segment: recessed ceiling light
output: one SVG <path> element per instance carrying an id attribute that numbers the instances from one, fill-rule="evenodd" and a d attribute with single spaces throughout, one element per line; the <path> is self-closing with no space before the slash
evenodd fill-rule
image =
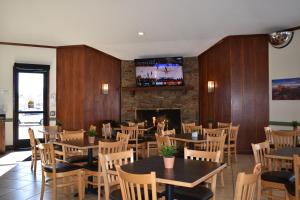
<path id="1" fill-rule="evenodd" d="M 144 32 L 138 32 L 139 37 L 140 36 L 143 36 L 144 34 Z"/>

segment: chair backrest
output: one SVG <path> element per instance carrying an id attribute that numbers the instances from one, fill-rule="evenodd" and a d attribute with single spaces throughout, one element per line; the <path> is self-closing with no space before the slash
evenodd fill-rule
<path id="1" fill-rule="evenodd" d="M 29 128 L 28 131 L 30 141 L 31 149 L 35 151 L 36 151 L 37 147 L 36 149 L 36 146 L 38 143 L 36 140 L 33 129 Z"/>
<path id="2" fill-rule="evenodd" d="M 266 140 L 270 142 L 270 144 L 274 144 L 273 138 L 271 133 L 272 131 L 272 129 L 269 125 L 268 127 L 264 127 L 264 131 L 266 138 Z"/>
<path id="3" fill-rule="evenodd" d="M 236 186 L 235 191 L 234 200 L 254 200 L 255 198 L 255 196 L 260 194 L 260 187 L 258 187 L 258 191 L 256 194 L 256 189 L 260 176 L 261 168 L 259 171 L 259 164 L 255 166 L 253 174 L 247 174 L 243 172 L 240 172 L 237 177 Z"/>
<path id="4" fill-rule="evenodd" d="M 139 122 L 135 124 L 139 127 L 137 128 L 145 128 L 145 122 Z"/>
<path id="5" fill-rule="evenodd" d="M 119 152 L 120 152 L 125 148 L 124 145 L 125 145 L 123 141 L 109 142 L 99 141 L 99 153 L 106 154 L 114 153 Z"/>
<path id="6" fill-rule="evenodd" d="M 82 141 L 84 138 L 84 130 L 72 131 L 63 130 L 63 133 L 61 135 L 61 140 L 64 141 L 77 140 Z"/>
<path id="7" fill-rule="evenodd" d="M 133 174 L 123 171 L 119 165 L 116 165 L 116 167 L 120 183 L 121 190 L 122 194 L 122 199 L 131 200 L 143 200 L 141 199 L 149 200 L 147 199 L 157 200 L 156 180 L 156 176 L 155 172 L 151 172 L 150 174 Z M 149 193 L 148 189 L 152 192 L 150 196 Z"/>
<path id="8" fill-rule="evenodd" d="M 161 136 L 156 133 L 155 135 L 158 149 L 158 153 L 160 154 L 161 149 L 165 146 L 170 146 L 171 144 L 171 142 L 168 136 Z"/>
<path id="9" fill-rule="evenodd" d="M 217 122 L 217 127 L 219 128 L 223 128 L 232 126 L 232 122 L 227 122 L 229 123 L 225 122 Z"/>
<path id="10" fill-rule="evenodd" d="M 137 125 L 136 124 L 135 122 L 127 122 L 127 123 L 129 127 L 133 127 Z"/>
<path id="11" fill-rule="evenodd" d="M 223 128 L 211 129 L 204 128 L 203 131 L 203 137 L 206 138 L 209 136 L 212 137 L 219 137 L 225 134 L 225 130 Z"/>
<path id="12" fill-rule="evenodd" d="M 189 127 L 192 129 L 189 131 L 194 132 L 199 132 L 197 133 L 202 134 L 202 129 L 203 129 L 202 125 L 198 125 L 200 126 L 193 126 Z"/>
<path id="13" fill-rule="evenodd" d="M 46 167 L 52 167 L 53 171 L 53 173 L 56 173 L 56 163 L 54 151 L 53 143 L 42 143 L 38 146 L 39 148 L 41 161 L 42 167 L 43 170 Z"/>
<path id="14" fill-rule="evenodd" d="M 273 131 L 271 132 L 274 143 L 275 149 L 278 149 L 286 147 L 296 147 L 296 131 Z"/>
<path id="15" fill-rule="evenodd" d="M 300 187 L 300 171 L 299 173 L 300 167 L 300 159 L 299 155 L 294 154 L 296 155 L 293 156 L 294 176 L 295 174 L 295 199 L 300 199 L 300 191 L 299 193 Z"/>
<path id="16" fill-rule="evenodd" d="M 213 152 L 220 151 L 221 151 L 221 161 L 223 161 L 224 155 L 224 149 L 226 137 L 226 135 L 222 135 L 218 137 L 215 137 L 207 136 L 205 147 L 205 151 Z"/>
<path id="17" fill-rule="evenodd" d="M 163 132 L 165 128 L 165 123 L 163 120 L 162 122 L 158 122 L 157 125 L 157 131 L 155 131 L 159 134 L 162 134 L 162 130 Z"/>
<path id="18" fill-rule="evenodd" d="M 197 125 L 195 124 L 197 123 L 193 122 L 191 123 L 182 123 L 182 129 L 183 133 L 190 133 L 191 132 L 191 128 Z"/>
<path id="19" fill-rule="evenodd" d="M 215 162 L 219 163 L 221 158 L 221 151 L 212 152 L 204 151 L 193 150 L 187 149 L 185 146 L 184 151 L 184 158 L 187 159 L 197 160 L 206 161 Z"/>
<path id="20" fill-rule="evenodd" d="M 254 144 L 252 144 L 251 143 L 254 156 L 255 162 L 256 164 L 261 163 L 262 167 L 266 169 L 268 168 L 268 161 L 265 157 L 265 155 L 270 153 L 270 145 L 269 141 L 265 141 L 265 142 Z"/>
<path id="21" fill-rule="evenodd" d="M 93 130 L 96 131 L 97 127 L 94 125 L 90 125 L 89 130 Z"/>
<path id="22" fill-rule="evenodd" d="M 163 136 L 167 136 L 174 135 L 176 134 L 176 130 L 174 129 L 170 130 L 166 130 L 161 132 L 162 137 Z"/>
<path id="23" fill-rule="evenodd" d="M 237 126 L 231 126 L 229 133 L 229 138 L 228 136 L 229 141 L 233 141 L 236 142 L 237 141 L 238 133 L 240 125 L 235 125 Z"/>
<path id="24" fill-rule="evenodd" d="M 102 131 L 102 137 L 103 135 L 105 139 L 111 138 L 112 136 L 112 129 L 110 125 L 110 123 L 106 124 L 103 124 Z"/>
<path id="25" fill-rule="evenodd" d="M 99 153 L 99 159 L 100 163 L 98 172 L 102 171 L 104 183 L 105 197 L 106 200 L 109 200 L 110 188 L 114 186 L 119 184 L 119 180 L 117 175 L 115 172 L 115 166 L 116 164 L 121 166 L 122 165 L 135 162 L 134 161 L 134 156 L 132 148 L 131 150 L 127 151 L 120 152 L 108 154 L 103 154 Z"/>
<path id="26" fill-rule="evenodd" d="M 102 128 L 111 128 L 111 124 L 109 123 L 103 123 L 102 126 Z"/>
<path id="27" fill-rule="evenodd" d="M 127 149 L 130 135 L 128 134 L 117 132 L 116 140 L 121 141 L 123 141 L 124 145 L 123 143 L 123 148 L 125 148 L 121 151 L 126 151 Z"/>
<path id="28" fill-rule="evenodd" d="M 137 126 L 128 127 L 124 126 L 121 126 L 121 132 L 125 134 L 128 134 L 129 136 L 129 141 L 137 141 L 139 133 L 138 128 Z"/>

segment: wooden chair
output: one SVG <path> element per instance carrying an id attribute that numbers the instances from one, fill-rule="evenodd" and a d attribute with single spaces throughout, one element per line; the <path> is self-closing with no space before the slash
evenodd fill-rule
<path id="1" fill-rule="evenodd" d="M 264 127 L 264 131 L 266 138 L 267 142 L 268 140 L 270 144 L 271 149 L 273 145 L 274 148 L 274 143 L 273 138 L 271 132 L 272 134 L 272 129 L 269 125 L 268 127 Z"/>
<path id="2" fill-rule="evenodd" d="M 289 196 L 289 200 L 299 200 L 300 198 L 300 191 L 299 193 L 300 187 L 300 172 L 299 174 L 300 166 L 300 159 L 299 155 L 294 155 L 293 158 L 294 173 L 295 177 L 295 180 L 296 181 L 285 184 L 285 186 Z"/>
<path id="3" fill-rule="evenodd" d="M 232 126 L 232 124 L 230 121 L 229 123 L 225 122 L 217 122 L 217 127 L 220 128 L 224 128 Z"/>
<path id="4" fill-rule="evenodd" d="M 240 125 L 236 125 L 238 126 L 231 126 L 230 131 L 227 137 L 227 142 L 225 144 L 225 149 L 224 149 L 227 154 L 228 158 L 228 163 L 231 163 L 231 154 L 234 153 L 235 159 L 236 162 L 237 160 L 237 141 L 238 133 Z"/>
<path id="5" fill-rule="evenodd" d="M 138 126 L 138 128 L 145 128 L 145 122 L 139 122 L 135 124 L 137 125 L 135 126 Z"/>
<path id="6" fill-rule="evenodd" d="M 157 129 L 156 133 L 161 134 L 162 132 L 163 130 L 164 132 L 165 126 L 165 121 L 161 121 L 163 122 L 158 122 L 157 125 Z"/>
<path id="7" fill-rule="evenodd" d="M 33 170 L 35 174 L 36 172 L 37 164 L 37 160 L 41 157 L 40 156 L 38 149 L 38 145 L 40 144 L 40 142 L 37 138 L 36 140 L 33 129 L 29 128 L 28 131 L 30 141 L 31 151 L 32 152 L 31 159 L 31 170 Z"/>
<path id="8" fill-rule="evenodd" d="M 46 144 L 40 144 L 39 149 L 41 157 L 42 169 L 42 183 L 40 199 L 43 200 L 45 188 L 45 185 L 48 184 L 52 186 L 53 199 L 57 199 L 57 188 L 64 187 L 68 187 L 73 185 L 77 185 L 78 189 L 79 199 L 84 199 L 84 196 L 82 180 L 83 172 L 81 168 L 77 166 L 71 165 L 67 163 L 61 162 L 56 162 L 54 151 L 53 143 L 48 143 Z M 58 183 L 59 179 L 62 179 L 64 183 L 60 184 Z"/>
<path id="9" fill-rule="evenodd" d="M 271 132 L 274 143 L 274 145 L 275 149 L 278 149 L 286 147 L 296 147 L 296 132 L 294 131 L 273 131 Z"/>
<path id="10" fill-rule="evenodd" d="M 215 195 L 216 191 L 216 184 L 217 174 L 205 181 L 210 184 L 210 189 L 205 187 L 202 185 L 197 185 L 197 186 L 193 188 L 179 187 L 175 187 L 174 192 L 174 194 L 175 198 L 180 199 L 191 199 L 195 200 L 199 199 L 200 200 L 211 199 L 215 200 L 216 199 Z M 186 148 L 184 148 L 184 157 L 185 159 L 198 160 L 211 162 L 215 162 L 219 163 L 220 161 L 221 155 L 221 151 L 211 152 L 204 151 L 190 150 Z"/>
<path id="11" fill-rule="evenodd" d="M 144 130 L 139 130 L 137 126 L 129 127 L 121 126 L 121 132 L 125 134 L 129 134 L 129 139 L 128 148 L 133 148 L 135 152 L 137 161 L 138 159 L 140 149 L 142 153 L 142 157 L 145 157 L 146 142 L 140 136 L 144 137 L 143 136 L 144 134 Z"/>
<path id="12" fill-rule="evenodd" d="M 53 131 L 58 131 L 58 127 L 56 126 L 43 126 L 44 134 L 43 133 L 44 137 L 44 142 L 47 143 L 52 140 L 54 140 L 59 139 L 59 135 L 52 136 L 52 135 L 46 133 L 44 132 L 50 131 L 48 132 Z M 50 138 L 53 137 L 55 138 Z"/>
<path id="13" fill-rule="evenodd" d="M 258 191 L 259 189 L 259 181 L 260 175 L 259 164 L 258 164 L 253 171 L 255 172 L 252 174 L 247 174 L 243 172 L 240 172 L 237 177 L 236 186 L 235 191 L 234 200 L 249 200 L 260 199 L 260 197 L 256 197 L 255 199 L 256 192 L 256 188 L 258 184 Z"/>
<path id="14" fill-rule="evenodd" d="M 191 123 L 182 123 L 182 129 L 183 133 L 190 133 L 191 132 L 191 128 L 195 126 L 196 126 L 195 122 Z"/>
<path id="15" fill-rule="evenodd" d="M 70 147 L 63 145 L 62 147 L 62 151 L 63 161 L 75 164 L 82 166 L 82 165 L 86 164 L 88 158 L 86 152 L 84 152 L 78 149 L 79 148 Z M 83 130 L 75 131 L 67 131 L 65 129 L 61 135 L 61 140 L 62 142 L 67 141 L 83 141 L 84 139 L 84 132 Z M 56 150 L 55 153 L 58 154 L 58 150 Z"/>
<path id="16" fill-rule="evenodd" d="M 123 171 L 119 165 L 116 165 L 116 169 L 118 174 L 121 190 L 122 195 L 122 199 L 127 200 L 133 200 L 138 199 L 136 200 L 148 199 L 157 200 L 156 180 L 156 176 L 155 172 L 151 172 L 150 174 L 133 174 Z M 149 188 L 152 191 L 148 191 Z"/>
<path id="17" fill-rule="evenodd" d="M 131 149 L 132 150 L 120 152 L 108 154 L 103 154 L 99 153 L 99 164 L 98 173 L 102 173 L 104 185 L 104 188 L 105 200 L 110 200 L 110 195 L 112 190 L 113 192 L 112 196 L 116 197 L 112 199 L 119 199 L 117 198 L 121 193 L 120 189 L 116 190 L 116 186 L 120 185 L 119 184 L 119 180 L 115 170 L 115 165 L 117 164 L 121 166 L 122 165 L 135 162 L 134 161 L 134 159 L 133 150 Z M 101 187 L 98 187 L 98 200 L 100 200 L 101 194 Z M 98 185 L 102 185 L 102 179 L 98 178 Z M 102 175 L 98 175 L 99 178 Z"/>
<path id="18" fill-rule="evenodd" d="M 127 151 L 128 147 L 129 137 L 130 139 L 130 134 L 127 134 L 118 132 L 116 138 L 117 141 L 123 141 L 123 147 L 122 151 Z"/>
<path id="19" fill-rule="evenodd" d="M 93 130 L 96 131 L 97 127 L 94 125 L 90 125 L 89 130 Z"/>
<path id="20" fill-rule="evenodd" d="M 109 123 L 105 124 L 102 124 L 102 137 L 103 135 L 105 139 L 108 139 L 112 137 L 112 131 L 111 124 Z"/>
<path id="21" fill-rule="evenodd" d="M 168 130 L 162 131 L 161 135 L 164 136 L 168 136 L 173 135 L 171 136 L 176 135 L 176 130 L 174 129 L 170 129 L 172 130 Z"/>
<path id="22" fill-rule="evenodd" d="M 274 199 L 283 199 L 287 197 L 287 195 L 285 187 L 285 183 L 289 183 L 293 176 L 293 173 L 292 173 L 288 171 L 270 171 L 272 170 L 272 166 L 270 164 L 270 160 L 266 159 L 265 155 L 270 153 L 270 145 L 269 141 L 265 141 L 265 142 L 254 144 L 252 144 L 252 148 L 254 156 L 255 162 L 257 164 L 261 164 L 262 169 L 264 169 L 264 170 L 261 175 L 261 196 L 262 196 Z M 272 190 L 274 189 L 279 190 L 283 192 L 284 192 L 284 196 L 274 196 Z"/>
<path id="23" fill-rule="evenodd" d="M 205 128 L 201 131 L 203 131 L 203 137 L 206 138 L 208 136 L 215 137 L 219 137 L 225 134 L 225 130 L 224 128 L 210 129 Z"/>
<path id="24" fill-rule="evenodd" d="M 91 166 L 85 166 L 85 183 L 87 183 L 94 186 L 100 187 L 103 186 L 103 182 L 99 185 L 99 181 L 96 180 L 103 178 L 101 172 L 99 175 L 98 170 L 98 163 Z M 111 142 L 105 142 L 99 141 L 99 149 L 98 154 L 108 154 L 120 152 L 124 149 L 124 143 L 123 141 Z M 93 180 L 93 181 L 88 180 L 88 177 L 94 177 Z M 99 176 L 100 174 L 100 178 Z"/>
<path id="25" fill-rule="evenodd" d="M 157 145 L 158 154 L 160 155 L 160 153 L 161 149 L 165 146 L 170 146 L 171 144 L 170 140 L 168 136 L 161 136 L 156 133 L 155 135 L 156 139 Z"/>
<path id="26" fill-rule="evenodd" d="M 136 125 L 136 123 L 134 122 L 129 122 L 131 121 L 127 122 L 128 126 L 131 127 L 135 127 Z"/>

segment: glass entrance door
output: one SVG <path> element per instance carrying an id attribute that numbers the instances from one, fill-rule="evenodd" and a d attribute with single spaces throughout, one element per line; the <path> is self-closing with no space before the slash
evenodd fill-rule
<path id="1" fill-rule="evenodd" d="M 15 78 L 14 84 L 15 88 L 14 129 L 14 144 L 15 148 L 22 148 L 29 147 L 29 140 L 28 129 L 30 128 L 34 129 L 35 137 L 41 139 L 43 138 L 43 134 L 38 131 L 42 129 L 42 126 L 48 124 L 48 89 L 49 69 L 39 68 L 35 65 L 30 67 L 23 64 L 23 66 L 16 67 L 14 74 Z"/>

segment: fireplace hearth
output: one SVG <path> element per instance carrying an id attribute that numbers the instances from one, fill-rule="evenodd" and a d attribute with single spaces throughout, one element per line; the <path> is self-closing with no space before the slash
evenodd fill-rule
<path id="1" fill-rule="evenodd" d="M 181 110 L 176 108 L 168 109 L 163 108 L 160 108 L 156 109 L 136 109 L 136 117 L 135 117 L 138 122 L 142 122 L 142 121 L 146 122 L 148 126 L 153 125 L 152 120 L 153 117 L 155 117 L 157 122 L 165 121 L 166 123 L 166 129 L 175 129 L 177 134 L 181 132 Z"/>

